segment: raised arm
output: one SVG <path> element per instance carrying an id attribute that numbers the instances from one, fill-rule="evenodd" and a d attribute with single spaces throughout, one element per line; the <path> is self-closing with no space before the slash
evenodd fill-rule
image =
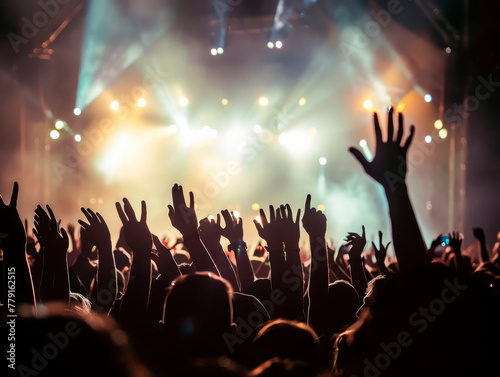
<path id="1" fill-rule="evenodd" d="M 242 291 L 250 285 L 255 279 L 253 268 L 247 252 L 247 246 L 243 239 L 243 222 L 241 217 L 235 217 L 234 213 L 224 210 L 221 213 L 225 223 L 225 227 L 221 228 L 222 235 L 230 241 L 228 248 L 235 253 L 238 275 Z"/>
<path id="2" fill-rule="evenodd" d="M 465 271 L 463 259 L 461 252 L 461 248 L 463 239 L 463 236 L 458 232 L 452 232 L 452 233 L 448 235 L 448 236 L 450 240 L 450 245 L 453 251 L 455 256 L 456 266 L 457 271 L 464 273 Z"/>
<path id="3" fill-rule="evenodd" d="M 308 322 L 315 330 L 319 334 L 324 333 L 327 326 L 328 318 L 325 317 L 326 311 L 325 309 L 328 298 L 329 273 L 328 272 L 328 254 L 325 237 L 327 226 L 327 219 L 323 212 L 311 207 L 311 195 L 307 195 L 305 206 L 304 215 L 302 220 L 303 226 L 309 236 L 311 255 L 311 261 L 309 285 L 309 299 Z"/>
<path id="4" fill-rule="evenodd" d="M 426 248 L 411 203 L 406 183 L 407 163 L 407 153 L 414 134 L 414 125 L 410 129 L 410 134 L 402 146 L 403 129 L 403 116 L 400 112 L 398 119 L 399 123 L 396 139 L 394 141 L 393 107 L 388 110 L 388 141 L 382 141 L 382 135 L 377 114 L 374 112 L 374 125 L 376 137 L 376 149 L 375 156 L 372 161 L 368 162 L 360 150 L 350 147 L 350 151 L 363 167 L 366 173 L 383 186 L 388 202 L 391 221 L 394 246 L 396 254 L 401 271 L 412 269 L 427 263 Z"/>
<path id="5" fill-rule="evenodd" d="M 35 229 L 33 230 L 40 243 L 43 257 L 43 266 L 41 283 L 40 288 L 40 297 L 42 302 L 53 301 L 62 301 L 69 304 L 69 297 L 70 293 L 68 267 L 67 262 L 67 252 L 69 244 L 69 238 L 64 228 L 59 227 L 60 221 L 58 222 L 51 208 L 47 205 L 48 214 L 41 206 L 37 206 L 35 213 Z"/>
<path id="6" fill-rule="evenodd" d="M 140 325 L 144 325 L 147 307 L 149 302 L 150 289 L 151 285 L 151 264 L 152 236 L 146 223 L 147 211 L 145 200 L 141 202 L 141 217 L 139 222 L 137 219 L 135 213 L 128 199 L 123 198 L 123 209 L 119 202 L 116 203 L 116 208 L 124 229 L 125 239 L 133 254 L 133 259 L 130 274 L 131 277 L 126 290 L 121 307 L 120 314 L 122 323 L 125 327 Z"/>
<path id="7" fill-rule="evenodd" d="M 473 227 L 473 234 L 475 238 L 479 241 L 481 257 L 483 262 L 487 262 L 490 260 L 486 244 L 485 234 L 483 229 L 479 227 L 475 227 L 474 229 Z"/>
<path id="8" fill-rule="evenodd" d="M 26 232 L 23 226 L 22 221 L 17 210 L 17 202 L 19 187 L 15 181 L 9 205 L 5 204 L 2 197 L 0 195 L 0 248 L 3 252 L 5 268 L 5 272 L 8 282 L 15 278 L 15 297 L 6 296 L 6 303 L 5 307 L 9 312 L 14 302 L 17 304 L 26 303 L 31 305 L 35 304 L 33 285 L 26 253 Z"/>
<path id="9" fill-rule="evenodd" d="M 189 208 L 186 204 L 182 186 L 175 184 L 172 188 L 172 193 L 173 205 L 168 206 L 169 210 L 168 214 L 172 224 L 182 235 L 184 240 L 184 244 L 188 250 L 192 260 L 195 266 L 198 271 L 208 271 L 220 275 L 216 265 L 202 242 L 198 230 L 198 223 L 195 208 L 194 194 L 190 191 L 190 203 Z"/>
<path id="10" fill-rule="evenodd" d="M 361 305 L 365 294 L 367 286 L 367 281 L 361 256 L 365 246 L 366 240 L 365 228 L 363 224 L 362 229 L 362 235 L 353 232 L 349 232 L 346 238 L 346 245 L 351 247 L 349 251 L 349 263 L 352 283 L 358 294 Z"/>
<path id="11" fill-rule="evenodd" d="M 239 283 L 233 267 L 229 259 L 225 253 L 220 243 L 220 241 L 222 230 L 220 224 L 220 214 L 217 214 L 217 221 L 212 218 L 205 218 L 200 221 L 199 230 L 200 238 L 218 269 L 222 277 L 226 279 L 232 286 L 234 291 L 239 292 L 240 290 Z"/>
<path id="12" fill-rule="evenodd" d="M 385 261 L 387 253 L 387 249 L 391 242 L 389 242 L 385 247 L 382 240 L 383 239 L 383 235 L 382 231 L 379 231 L 379 247 L 378 249 L 373 241 L 372 245 L 375 251 L 375 255 L 377 263 L 378 266 L 381 274 L 386 276 L 389 272 L 385 264 Z"/>
<path id="13" fill-rule="evenodd" d="M 96 283 L 95 296 L 92 297 L 93 309 L 102 313 L 108 313 L 116 300 L 117 290 L 117 282 L 115 261 L 112 246 L 110 233 L 107 224 L 99 213 L 95 213 L 89 208 L 80 208 L 87 220 L 88 224 L 81 220 L 78 221 L 82 228 L 81 229 L 82 236 L 87 237 L 92 246 L 96 246 L 98 255 L 98 270 L 96 278 Z"/>

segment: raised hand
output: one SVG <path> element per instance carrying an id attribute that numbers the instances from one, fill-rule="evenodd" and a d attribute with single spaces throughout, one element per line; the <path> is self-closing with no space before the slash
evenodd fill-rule
<path id="1" fill-rule="evenodd" d="M 228 210 L 223 210 L 221 213 L 223 218 L 225 222 L 225 227 L 221 228 L 221 234 L 230 241 L 230 244 L 236 246 L 239 241 L 243 239 L 243 222 L 241 217 L 235 217 L 233 212 L 230 213 Z"/>
<path id="2" fill-rule="evenodd" d="M 474 229 L 473 227 L 473 234 L 476 239 L 480 242 L 480 247 L 481 257 L 483 262 L 488 262 L 489 260 L 489 254 L 487 250 L 485 234 L 483 229 L 479 227 L 475 227 Z"/>
<path id="3" fill-rule="evenodd" d="M 385 261 L 387 253 L 388 246 L 389 246 L 391 242 L 384 246 L 383 241 L 383 235 L 382 231 L 379 231 L 379 247 L 378 249 L 373 241 L 372 245 L 374 249 L 376 258 L 381 274 L 387 274 L 388 271 L 385 265 Z"/>
<path id="4" fill-rule="evenodd" d="M 81 226 L 81 234 L 86 237 L 92 246 L 96 246 L 97 248 L 109 245 L 111 245 L 111 238 L 109 230 L 107 224 L 99 213 L 95 213 L 89 208 L 81 208 L 82 213 L 83 213 L 88 221 L 88 224 L 81 220 L 78 220 L 78 222 Z"/>
<path id="5" fill-rule="evenodd" d="M 168 205 L 169 212 L 168 214 L 172 224 L 182 234 L 184 239 L 192 237 L 198 237 L 198 223 L 195 209 L 194 194 L 190 191 L 190 201 L 189 208 L 186 204 L 182 186 L 175 184 L 172 188 L 172 193 L 173 205 Z"/>
<path id="6" fill-rule="evenodd" d="M 376 139 L 376 147 L 375 156 L 371 162 L 368 162 L 360 150 L 352 147 L 349 150 L 361 164 L 367 174 L 385 187 L 394 191 L 397 183 L 404 183 L 407 171 L 406 156 L 413 137 L 415 128 L 412 124 L 410 130 L 410 134 L 402 146 L 401 144 L 404 130 L 403 125 L 403 114 L 399 112 L 398 119 L 398 127 L 396 140 L 394 140 L 393 107 L 390 107 L 388 114 L 388 134 L 387 141 L 383 141 L 377 113 L 374 113 L 374 124 Z"/>
<path id="7" fill-rule="evenodd" d="M 1 195 L 0 196 L 0 244 L 5 252 L 10 252 L 9 248 L 16 247 L 24 249 L 26 242 L 26 232 L 23 226 L 22 221 L 17 210 L 17 203 L 19 188 L 18 183 L 14 181 L 13 189 L 9 204 L 5 204 Z"/>
<path id="8" fill-rule="evenodd" d="M 299 208 L 294 222 L 293 214 L 290 205 L 286 204 L 287 205 L 281 205 L 278 210 L 280 213 L 279 220 L 278 218 L 280 236 L 285 246 L 286 251 L 292 250 L 299 251 L 300 229 L 300 217 L 301 211 Z"/>
<path id="9" fill-rule="evenodd" d="M 347 241 L 346 244 L 347 246 L 351 246 L 351 249 L 349 251 L 349 255 L 350 259 L 360 259 L 366 243 L 365 228 L 363 224 L 362 229 L 362 233 L 361 237 L 359 234 L 353 232 L 349 232 L 345 240 Z"/>
<path id="10" fill-rule="evenodd" d="M 326 233 L 327 225 L 327 221 L 326 217 L 322 211 L 316 210 L 316 208 L 311 208 L 311 196 L 309 193 L 306 198 L 304 214 L 302 219 L 302 223 L 304 228 L 310 237 L 324 237 Z"/>
<path id="11" fill-rule="evenodd" d="M 60 222 L 57 221 L 52 210 L 48 205 L 46 206 L 48 213 L 39 205 L 38 205 L 35 211 L 35 219 L 34 221 L 35 227 L 33 231 L 40 244 L 44 254 L 47 252 L 51 253 L 66 254 L 69 246 L 69 238 L 67 233 L 64 228 L 60 228 Z"/>
<path id="12" fill-rule="evenodd" d="M 485 234 L 483 229 L 479 227 L 474 227 L 473 230 L 473 234 L 476 239 L 481 242 L 484 242 L 485 240 Z"/>
<path id="13" fill-rule="evenodd" d="M 119 202 L 116 203 L 116 208 L 119 216 L 124 228 L 125 237 L 127 244 L 132 250 L 135 253 L 146 253 L 149 255 L 152 249 L 152 236 L 146 223 L 147 211 L 145 200 L 141 201 L 141 217 L 139 222 L 137 219 L 135 213 L 130 203 L 127 198 L 123 198 L 123 209 Z"/>
<path id="14" fill-rule="evenodd" d="M 205 245 L 209 244 L 213 244 L 220 243 L 221 233 L 222 235 L 222 229 L 220 223 L 220 214 L 217 214 L 217 221 L 213 218 L 205 218 L 200 221 L 198 230 L 200 237 L 202 241 Z"/>
<path id="15" fill-rule="evenodd" d="M 434 249 L 435 247 L 440 246 L 441 242 L 442 234 L 439 234 L 436 238 L 432 240 L 430 247 L 430 249 Z"/>
<path id="16" fill-rule="evenodd" d="M 269 206 L 270 216 L 269 215 L 269 222 L 262 207 L 259 212 L 260 216 L 260 222 L 256 219 L 253 220 L 259 235 L 263 239 L 267 242 L 268 250 L 270 252 L 283 250 L 283 243 L 280 237 L 280 225 L 277 219 L 281 218 L 281 214 L 279 210 L 275 211 L 273 206 L 271 205 Z"/>
<path id="17" fill-rule="evenodd" d="M 461 248 L 463 240 L 463 235 L 458 232 L 453 232 L 449 234 L 448 233 L 449 240 L 450 238 L 450 242 L 449 244 L 453 250 L 455 254 L 460 253 L 461 253 Z"/>

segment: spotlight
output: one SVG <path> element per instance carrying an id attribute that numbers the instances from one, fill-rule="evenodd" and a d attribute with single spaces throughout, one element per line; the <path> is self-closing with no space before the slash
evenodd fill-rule
<path id="1" fill-rule="evenodd" d="M 221 104 L 225 106 L 228 105 L 228 99 L 224 98 L 225 99 L 222 99 L 221 103 L 223 103 Z"/>
<path id="2" fill-rule="evenodd" d="M 81 113 L 81 109 L 76 107 L 73 111 L 74 115 L 79 116 Z"/>
<path id="3" fill-rule="evenodd" d="M 435 121 L 434 126 L 435 128 L 439 130 L 443 128 L 443 124 L 441 120 L 439 120 L 439 119 Z"/>
<path id="4" fill-rule="evenodd" d="M 369 109 L 368 110 L 373 108 L 373 102 L 370 100 L 366 100 L 363 105 L 365 109 Z"/>
<path id="5" fill-rule="evenodd" d="M 424 139 L 427 144 L 428 142 L 428 144 L 432 142 L 432 137 L 429 135 L 425 136 L 425 139 Z"/>
<path id="6" fill-rule="evenodd" d="M 282 49 L 283 44 L 282 42 L 278 40 L 278 42 L 277 40 L 275 44 L 276 48 L 280 49 L 281 47 Z"/>
<path id="7" fill-rule="evenodd" d="M 181 97 L 179 100 L 179 105 L 182 106 L 186 106 L 188 103 L 188 99 L 185 97 Z"/>
<path id="8" fill-rule="evenodd" d="M 367 143 L 365 139 L 361 139 L 363 140 L 360 140 L 359 144 L 361 148 L 363 148 L 367 146 Z"/>
<path id="9" fill-rule="evenodd" d="M 64 124 L 65 125 L 64 121 L 60 120 L 56 120 L 55 124 L 55 128 L 58 130 L 62 130 L 60 129 L 64 128 Z"/>
<path id="10" fill-rule="evenodd" d="M 215 221 L 215 217 L 213 215 L 209 215 L 207 219 L 210 221 L 213 221 L 211 220 Z"/>
<path id="11" fill-rule="evenodd" d="M 252 209 L 253 210 L 258 211 L 260 209 L 260 205 L 257 203 L 253 203 L 251 207 Z"/>
<path id="12" fill-rule="evenodd" d="M 60 135 L 59 131 L 56 130 L 52 130 L 50 133 L 50 137 L 54 140 L 58 139 Z"/>
<path id="13" fill-rule="evenodd" d="M 301 97 L 299 100 L 298 104 L 300 105 L 298 106 L 304 106 L 306 103 L 306 99 L 305 97 Z"/>
<path id="14" fill-rule="evenodd" d="M 145 107 L 146 105 L 146 100 L 144 98 L 140 98 L 137 103 L 138 106 L 141 107 Z"/>
<path id="15" fill-rule="evenodd" d="M 115 100 L 116 101 L 112 101 L 110 104 L 110 108 L 113 110 L 118 110 L 119 108 L 119 102 Z"/>
<path id="16" fill-rule="evenodd" d="M 325 211 L 325 206 L 322 204 L 321 204 L 317 206 L 317 210 L 320 211 Z"/>
<path id="17" fill-rule="evenodd" d="M 327 163 L 327 159 L 324 157 L 320 157 L 319 160 L 320 165 L 325 165 Z"/>
<path id="18" fill-rule="evenodd" d="M 262 131 L 262 127 L 259 125 L 257 124 L 253 126 L 253 131 L 256 133 L 260 134 Z"/>
<path id="19" fill-rule="evenodd" d="M 76 134 L 74 137 L 74 139 L 76 142 L 80 142 L 82 139 L 80 134 Z"/>
<path id="20" fill-rule="evenodd" d="M 439 136 L 441 139 L 445 139 L 447 137 L 448 133 L 449 132 L 445 129 L 443 128 L 438 132 Z"/>
<path id="21" fill-rule="evenodd" d="M 237 210 L 233 211 L 233 214 L 236 219 L 239 218 L 240 218 L 240 214 L 239 211 L 235 211 Z"/>
<path id="22" fill-rule="evenodd" d="M 396 110 L 398 113 L 403 111 L 405 107 L 405 104 L 402 102 L 398 104 L 396 108 Z"/>
<path id="23" fill-rule="evenodd" d="M 268 42 L 267 45 L 268 48 L 270 49 L 274 48 L 274 43 L 272 42 Z"/>
<path id="24" fill-rule="evenodd" d="M 450 54 L 452 51 L 450 47 L 446 47 L 445 52 L 448 54 Z"/>
<path id="25" fill-rule="evenodd" d="M 213 48 L 212 48 L 210 52 L 212 53 L 210 54 L 214 56 L 217 55 L 217 49 Z"/>
<path id="26" fill-rule="evenodd" d="M 258 102 L 260 106 L 267 106 L 269 102 L 268 98 L 263 96 L 258 99 Z"/>
<path id="27" fill-rule="evenodd" d="M 426 94 L 424 97 L 425 102 L 429 103 L 430 102 L 432 101 L 432 96 L 430 94 Z"/>
<path id="28" fill-rule="evenodd" d="M 262 218 L 261 220 L 260 216 L 256 216 L 255 219 L 258 223 L 262 225 Z"/>
<path id="29" fill-rule="evenodd" d="M 219 55 L 223 54 L 224 51 L 222 47 L 218 47 L 220 48 L 217 48 L 217 52 Z"/>

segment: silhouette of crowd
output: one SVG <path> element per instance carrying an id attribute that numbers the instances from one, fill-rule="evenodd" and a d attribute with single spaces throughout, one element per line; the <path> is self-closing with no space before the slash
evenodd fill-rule
<path id="1" fill-rule="evenodd" d="M 243 232 L 242 219 L 225 209 L 214 218 L 197 219 L 193 192 L 186 201 L 182 185 L 173 185 L 168 214 L 172 225 L 183 236 L 175 241 L 161 240 L 148 229 L 146 203 L 116 202 L 116 210 L 123 226 L 114 245 L 105 218 L 90 208 L 82 208 L 79 233 L 73 224 L 64 229 L 49 205 L 36 207 L 32 233 L 17 210 L 19 185 L 15 182 L 10 202 L 0 201 L 0 248 L 2 252 L 2 311 L 11 341 L 7 341 L 7 364 L 21 376 L 368 376 L 499 376 L 500 263 L 498 242 L 488 250 L 482 228 L 472 230 L 481 251 L 476 255 L 462 251 L 462 234 L 452 231 L 443 246 L 443 236 L 439 234 L 430 246 L 425 245 L 410 198 L 406 176 L 406 158 L 414 133 L 413 125 L 405 135 L 402 113 L 394 120 L 393 108 L 388 109 L 387 127 L 380 127 L 378 116 L 374 113 L 376 144 L 373 161 L 367 161 L 360 149 L 349 149 L 367 174 L 383 187 L 388 206 L 392 237 L 379 233 L 379 242 L 367 245 L 365 228 L 347 234 L 344 244 L 335 250 L 326 242 L 327 217 L 312 205 L 317 199 L 305 194 L 305 207 L 294 212 L 288 203 L 260 210 L 260 218 L 253 221 L 264 245 L 248 251 Z M 309 237 L 308 247 L 301 247 L 301 226 Z M 392 243 L 396 258 L 388 258 L 388 246 Z M 221 244 L 221 236 L 230 242 L 226 251 Z"/>

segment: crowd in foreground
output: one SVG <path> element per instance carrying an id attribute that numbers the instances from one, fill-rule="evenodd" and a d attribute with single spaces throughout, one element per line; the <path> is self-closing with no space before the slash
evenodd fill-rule
<path id="1" fill-rule="evenodd" d="M 358 149 L 349 149 L 368 175 L 384 187 L 392 229 L 392 240 L 386 244 L 380 231 L 378 244 L 366 245 L 365 229 L 347 234 L 345 243 L 335 251 L 326 242 L 327 220 L 323 212 L 313 207 L 311 195 L 307 195 L 304 209 L 294 213 L 288 203 L 260 211 L 260 219 L 253 222 L 265 246 L 249 251 L 244 240 L 242 220 L 225 209 L 215 218 L 197 219 L 194 194 L 190 193 L 187 205 L 182 186 L 174 185 L 167 216 L 182 236 L 172 244 L 158 238 L 148 228 L 146 203 L 135 209 L 127 199 L 115 206 L 123 226 L 114 247 L 104 218 L 89 208 L 82 208 L 79 236 L 74 226 L 63 229 L 50 207 L 36 207 L 33 234 L 25 227 L 17 210 L 18 186 L 15 182 L 9 205 L 0 200 L 0 248 L 2 252 L 3 276 L 1 307 L 7 332 L 7 355 L 3 362 L 10 371 L 19 376 L 309 376 L 444 376 L 499 375 L 498 356 L 500 349 L 500 239 L 489 252 L 482 229 L 472 230 L 481 251 L 476 255 L 462 251 L 462 235 L 452 231 L 444 248 L 440 234 L 429 247 L 425 246 L 411 202 L 406 181 L 406 158 L 414 133 L 413 125 L 404 141 L 403 115 L 399 113 L 396 131 L 391 108 L 388 113 L 387 138 L 384 142 L 378 118 L 374 113 L 376 143 L 375 156 L 370 163 Z M 309 236 L 309 247 L 300 249 L 300 226 Z M 397 258 L 388 259 L 387 250 L 391 242 Z M 226 251 L 221 245 L 221 236 L 230 241 Z"/>

